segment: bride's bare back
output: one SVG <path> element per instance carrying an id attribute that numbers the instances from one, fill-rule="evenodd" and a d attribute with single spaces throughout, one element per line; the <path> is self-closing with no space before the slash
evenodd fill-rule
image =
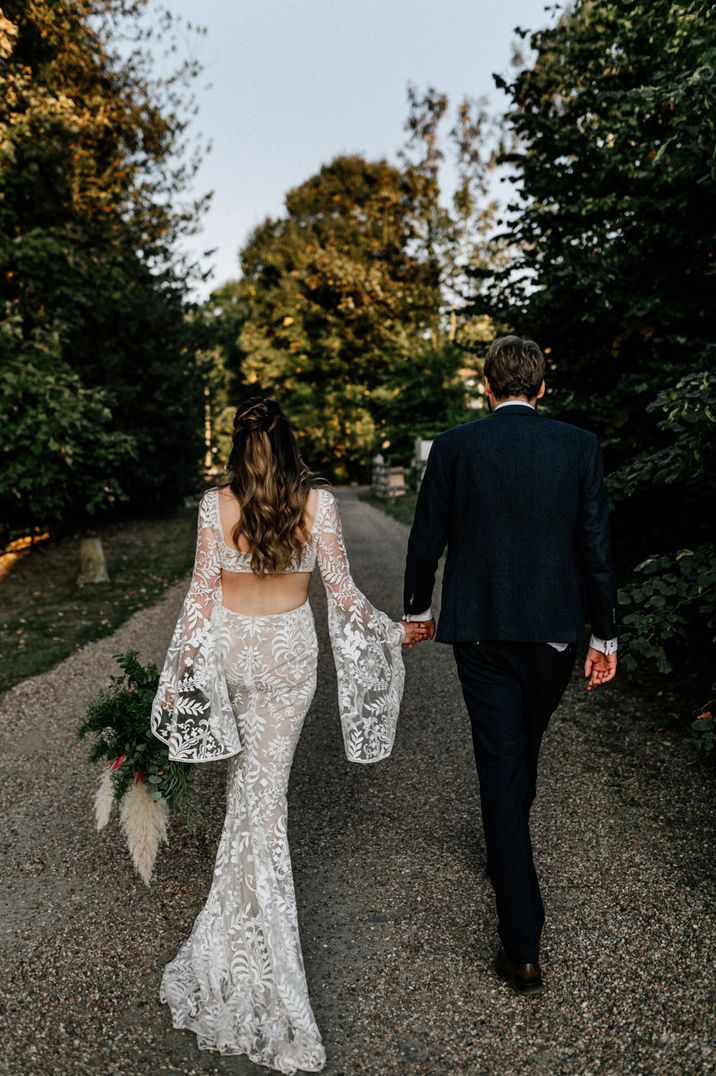
<path id="1" fill-rule="evenodd" d="M 307 571 L 298 571 L 261 575 L 257 575 L 252 572 L 232 572 L 221 569 L 221 578 L 224 606 L 230 610 L 250 616 L 262 616 L 288 612 L 300 606 L 307 600 L 311 573 Z M 240 506 L 230 487 L 222 487 L 218 495 L 219 519 L 224 543 L 231 549 L 244 553 L 251 550 L 243 534 L 237 547 L 233 540 L 232 534 L 241 516 Z M 311 533 L 318 504 L 318 491 L 314 489 L 308 493 L 304 518 L 304 533 Z"/>

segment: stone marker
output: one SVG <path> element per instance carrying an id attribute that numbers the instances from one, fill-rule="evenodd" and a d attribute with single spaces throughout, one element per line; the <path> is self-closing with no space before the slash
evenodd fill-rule
<path id="1" fill-rule="evenodd" d="M 109 582 L 109 577 L 101 539 L 95 537 L 82 539 L 80 543 L 80 553 L 81 569 L 77 581 L 78 585 L 92 583 Z"/>

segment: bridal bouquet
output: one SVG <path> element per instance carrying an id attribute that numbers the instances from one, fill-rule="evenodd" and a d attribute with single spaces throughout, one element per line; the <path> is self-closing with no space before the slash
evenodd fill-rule
<path id="1" fill-rule="evenodd" d="M 119 807 L 120 822 L 136 870 L 146 884 L 150 884 L 159 847 L 162 842 L 168 843 L 169 810 L 185 811 L 191 829 L 194 824 L 196 811 L 192 787 L 193 767 L 168 760 L 168 747 L 151 733 L 150 710 L 158 685 L 158 671 L 154 665 L 141 666 L 137 651 L 129 651 L 116 657 L 123 674 L 112 678 L 111 683 L 88 708 L 87 716 L 77 731 L 81 741 L 89 734 L 96 736 L 88 758 L 92 762 L 105 761 L 94 803 L 97 830 L 102 830 L 108 824 L 115 801 Z"/>

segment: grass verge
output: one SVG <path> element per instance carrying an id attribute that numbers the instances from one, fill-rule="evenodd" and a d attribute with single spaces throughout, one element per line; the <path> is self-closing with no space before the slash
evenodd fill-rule
<path id="1" fill-rule="evenodd" d="M 391 516 L 400 522 L 410 526 L 413 520 L 417 496 L 414 492 L 408 492 L 391 503 L 377 498 L 369 491 L 360 494 L 359 498 Z"/>
<path id="2" fill-rule="evenodd" d="M 78 586 L 80 533 L 47 540 L 14 559 L 0 582 L 0 693 L 26 678 L 46 671 L 84 644 L 110 634 L 137 610 L 152 604 L 170 584 L 192 571 L 196 530 L 196 509 L 191 507 L 170 518 L 151 520 L 125 520 L 100 526 L 92 531 L 103 543 L 111 582 Z"/>

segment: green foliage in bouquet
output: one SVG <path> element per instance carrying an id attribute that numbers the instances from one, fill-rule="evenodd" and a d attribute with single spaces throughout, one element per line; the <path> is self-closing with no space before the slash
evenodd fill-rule
<path id="1" fill-rule="evenodd" d="M 110 684 L 89 707 L 86 718 L 78 730 L 78 739 L 83 740 L 90 733 L 95 735 L 89 758 L 90 762 L 106 761 L 112 768 L 113 799 L 120 803 L 134 782 L 144 782 L 150 799 L 174 811 L 185 811 L 189 828 L 193 830 L 196 820 L 196 806 L 193 795 L 191 766 L 169 760 L 167 746 L 152 734 L 150 723 L 151 706 L 158 687 L 158 671 L 153 664 L 141 665 L 136 651 L 129 651 L 116 657 L 123 674 L 112 679 Z"/>

